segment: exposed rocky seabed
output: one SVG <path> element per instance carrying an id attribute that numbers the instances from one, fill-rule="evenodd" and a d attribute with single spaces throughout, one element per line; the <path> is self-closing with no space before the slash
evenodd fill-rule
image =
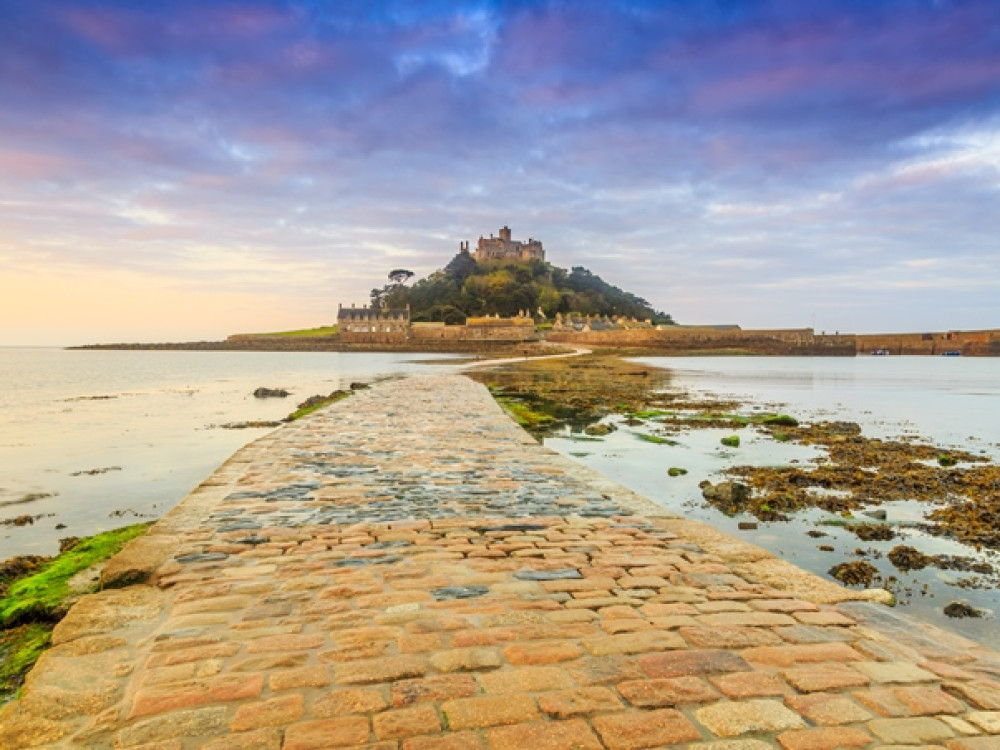
<path id="1" fill-rule="evenodd" d="M 610 356 L 514 363 L 476 375 L 525 427 L 550 446 L 665 504 L 669 509 L 697 518 L 779 554 L 809 570 L 852 586 L 880 586 L 893 593 L 899 606 L 992 646 L 1000 645 L 994 618 L 1000 607 L 1000 466 L 987 454 L 938 445 L 922 438 L 892 439 L 867 435 L 857 422 L 772 411 L 770 405 L 689 392 L 673 384 L 670 371 Z"/>

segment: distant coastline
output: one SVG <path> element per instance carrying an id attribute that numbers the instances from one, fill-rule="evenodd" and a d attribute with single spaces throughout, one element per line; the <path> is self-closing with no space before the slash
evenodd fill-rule
<path id="1" fill-rule="evenodd" d="M 220 341 L 90 344 L 66 348 L 78 350 L 286 351 L 291 352 L 378 352 L 526 354 L 550 353 L 554 349 L 581 347 L 622 353 L 684 355 L 864 356 L 877 355 L 974 356 L 1000 356 L 1000 329 L 914 333 L 854 334 L 816 334 L 811 328 L 754 330 L 735 327 L 689 326 L 587 331 L 538 331 L 530 338 L 492 340 L 463 334 L 464 326 L 442 326 L 442 329 L 456 329 L 453 335 L 441 338 L 379 337 L 383 340 L 361 341 L 336 334 L 320 336 L 278 336 L 267 334 L 237 334 Z"/>
<path id="2" fill-rule="evenodd" d="M 112 343 L 92 344 L 64 347 L 69 350 L 147 350 L 297 352 L 354 352 L 375 353 L 379 352 L 430 353 L 482 353 L 520 355 L 527 349 L 531 354 L 551 353 L 555 350 L 567 350 L 571 348 L 543 342 L 473 341 L 400 342 L 386 343 L 343 342 L 336 336 L 310 338 L 306 337 L 284 338 L 265 336 L 240 336 L 218 341 L 139 343 Z"/>

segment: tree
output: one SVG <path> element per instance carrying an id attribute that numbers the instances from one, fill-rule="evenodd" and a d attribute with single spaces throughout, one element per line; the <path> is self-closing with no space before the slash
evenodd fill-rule
<path id="1" fill-rule="evenodd" d="M 415 275 L 414 272 L 407 269 L 397 268 L 389 272 L 388 279 L 396 284 L 403 284 Z"/>
<path id="2" fill-rule="evenodd" d="M 478 263 L 467 253 L 460 252 L 453 257 L 445 267 L 444 270 L 449 276 L 462 282 L 471 275 L 476 274 Z"/>

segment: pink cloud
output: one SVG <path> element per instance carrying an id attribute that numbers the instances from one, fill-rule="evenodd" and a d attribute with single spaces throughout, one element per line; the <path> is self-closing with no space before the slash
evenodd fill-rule
<path id="1" fill-rule="evenodd" d="M 44 180 L 63 175 L 76 169 L 80 166 L 80 162 L 73 158 L 42 153 L 23 151 L 0 151 L 0 175 L 8 179 L 12 178 L 20 180 Z"/>

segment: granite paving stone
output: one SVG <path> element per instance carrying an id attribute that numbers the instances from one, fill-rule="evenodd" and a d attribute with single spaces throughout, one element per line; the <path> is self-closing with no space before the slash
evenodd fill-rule
<path id="1" fill-rule="evenodd" d="M 747 701 L 719 702 L 696 710 L 694 714 L 697 720 L 715 734 L 721 737 L 729 737 L 758 732 L 772 732 L 786 729 L 804 727 L 806 722 L 799 715 L 785 706 L 780 701 L 765 699 L 752 699 Z"/>
<path id="2" fill-rule="evenodd" d="M 932 717 L 920 717 L 918 718 L 897 718 L 875 719 L 867 722 L 866 728 L 879 739 L 890 744 L 919 744 L 946 740 L 955 736 L 955 732 L 944 722 Z"/>

